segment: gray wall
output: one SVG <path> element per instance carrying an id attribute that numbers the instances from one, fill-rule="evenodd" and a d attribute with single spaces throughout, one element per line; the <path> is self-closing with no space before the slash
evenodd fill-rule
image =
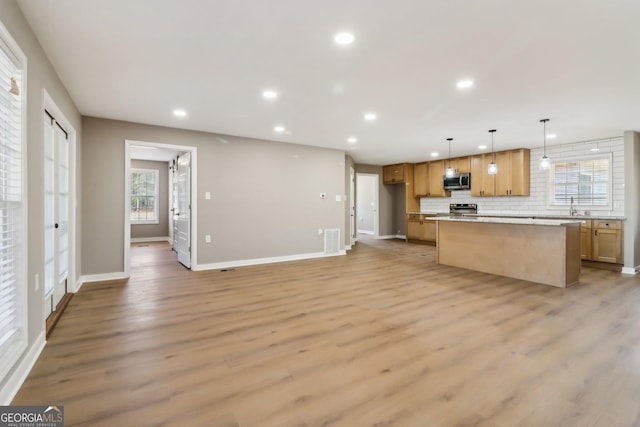
<path id="1" fill-rule="evenodd" d="M 390 234 L 405 236 L 406 232 L 406 200 L 405 196 L 406 188 L 404 184 L 385 185 L 390 188 L 393 195 L 393 218 L 392 216 L 393 232 Z"/>
<path id="2" fill-rule="evenodd" d="M 393 219 L 394 206 L 393 208 L 394 196 L 393 185 L 383 185 L 383 166 L 371 165 L 355 164 L 356 173 L 361 173 L 378 174 L 379 178 L 379 193 L 378 197 L 379 209 L 379 235 L 381 236 L 396 235 L 396 228 Z"/>
<path id="3" fill-rule="evenodd" d="M 159 188 L 158 213 L 159 219 L 158 224 L 139 224 L 131 225 L 131 238 L 144 238 L 165 237 L 169 236 L 169 212 L 168 190 L 169 186 L 168 171 L 169 163 L 156 161 L 131 160 L 131 168 L 159 170 Z"/>
<path id="4" fill-rule="evenodd" d="M 26 157 L 27 161 L 28 245 L 27 288 L 28 341 L 30 348 L 44 329 L 44 316 L 43 312 L 44 300 L 42 281 L 44 267 L 43 256 L 43 217 L 43 177 L 42 173 L 43 163 L 43 90 L 46 90 L 77 132 L 77 155 L 81 152 L 80 142 L 82 138 L 80 115 L 72 100 L 57 75 L 14 0 L 2 0 L 0 4 L 0 20 L 20 47 L 27 57 L 27 111 L 26 124 L 27 146 Z M 35 291 L 35 274 L 40 276 L 41 287 Z M 79 231 L 78 227 L 76 254 L 81 252 Z M 69 261 L 75 264 L 77 271 L 82 271 L 78 258 Z M 6 379 L 0 378 L 0 388 L 6 384 Z"/>
<path id="5" fill-rule="evenodd" d="M 116 231 L 124 228 L 124 178 L 125 150 L 124 141 L 128 139 L 197 147 L 198 223 L 197 253 L 199 264 L 323 252 L 324 240 L 317 229 L 338 228 L 345 234 L 345 201 L 336 202 L 336 195 L 345 195 L 345 153 L 341 151 L 269 141 L 252 139 L 88 117 L 83 117 L 83 183 L 86 190 L 83 195 L 82 214 L 84 219 L 83 236 L 83 274 L 123 272 L 124 234 Z M 211 235 L 212 244 L 203 243 L 206 234 Z M 204 192 L 211 192 L 211 200 L 204 200 Z M 320 193 L 327 193 L 327 199 L 320 199 Z"/>
<path id="6" fill-rule="evenodd" d="M 374 190 L 375 192 L 374 183 L 376 178 L 372 176 L 362 175 L 357 176 L 357 229 L 372 232 L 374 232 L 374 216 L 373 212 L 374 204 Z"/>
<path id="7" fill-rule="evenodd" d="M 626 220 L 624 224 L 624 266 L 626 270 L 634 269 L 640 265 L 640 133 L 632 131 L 626 131 L 624 134 L 624 164 L 625 175 L 624 179 L 625 185 L 625 214 Z"/>

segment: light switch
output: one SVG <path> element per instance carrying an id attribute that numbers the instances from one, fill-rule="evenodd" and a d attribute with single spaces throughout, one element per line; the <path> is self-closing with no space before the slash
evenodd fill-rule
<path id="1" fill-rule="evenodd" d="M 205 235 L 205 243 L 211 243 L 211 236 L 209 235 Z"/>
<path id="2" fill-rule="evenodd" d="M 209 192 L 205 192 L 205 200 L 210 200 L 211 198 L 211 193 Z"/>
<path id="3" fill-rule="evenodd" d="M 342 199 L 341 195 L 336 195 L 336 202 L 341 202 L 342 200 Z"/>

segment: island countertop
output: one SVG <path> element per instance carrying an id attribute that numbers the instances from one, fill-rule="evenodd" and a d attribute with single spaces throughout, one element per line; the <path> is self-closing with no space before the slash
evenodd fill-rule
<path id="1" fill-rule="evenodd" d="M 545 219 L 519 218 L 507 217 L 493 217 L 471 216 L 437 216 L 429 219 L 440 221 L 452 221 L 463 222 L 484 223 L 507 224 L 530 225 L 555 226 L 563 226 L 571 224 L 583 224 L 585 220 Z"/>

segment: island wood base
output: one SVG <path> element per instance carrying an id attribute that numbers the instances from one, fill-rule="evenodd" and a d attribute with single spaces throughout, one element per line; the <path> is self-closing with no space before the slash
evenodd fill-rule
<path id="1" fill-rule="evenodd" d="M 580 250 L 580 223 L 572 223 L 559 226 L 452 221 L 438 221 L 437 236 L 437 251 L 438 263 L 488 273 L 540 283 L 557 287 L 568 287 L 578 282 L 581 267 Z"/>

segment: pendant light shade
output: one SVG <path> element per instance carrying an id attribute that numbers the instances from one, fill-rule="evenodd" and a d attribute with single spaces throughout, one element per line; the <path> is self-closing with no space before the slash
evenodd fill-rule
<path id="1" fill-rule="evenodd" d="M 549 169 L 550 165 L 550 161 L 547 155 L 546 154 L 546 123 L 551 119 L 542 119 L 539 121 L 543 123 L 543 155 L 540 160 L 540 169 L 545 170 Z"/>
<path id="2" fill-rule="evenodd" d="M 449 144 L 449 165 L 447 169 L 446 168 L 445 176 L 448 177 L 453 177 L 453 176 L 455 173 L 454 169 L 451 166 L 451 140 L 452 142 L 453 138 L 447 138 L 447 140 Z"/>
<path id="3" fill-rule="evenodd" d="M 498 170 L 497 164 L 495 162 L 494 142 L 494 138 L 493 136 L 496 131 L 497 130 L 493 129 L 487 132 L 491 133 L 492 160 L 489 164 L 487 173 L 491 175 L 493 175 L 497 174 Z"/>

